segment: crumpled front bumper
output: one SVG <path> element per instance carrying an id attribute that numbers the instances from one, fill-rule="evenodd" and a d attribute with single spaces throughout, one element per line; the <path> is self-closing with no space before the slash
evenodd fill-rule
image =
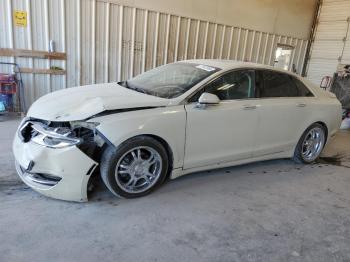
<path id="1" fill-rule="evenodd" d="M 13 151 L 16 162 L 16 170 L 23 182 L 36 191 L 46 196 L 58 199 L 70 201 L 76 201 L 80 202 L 87 201 L 87 187 L 90 176 L 98 164 L 79 149 L 78 147 L 74 146 L 58 149 L 49 148 L 34 143 L 30 141 L 26 143 L 22 142 L 16 133 L 13 145 Z"/>

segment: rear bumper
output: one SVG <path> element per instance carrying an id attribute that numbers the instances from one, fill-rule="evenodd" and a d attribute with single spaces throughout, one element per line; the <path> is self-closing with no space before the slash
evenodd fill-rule
<path id="1" fill-rule="evenodd" d="M 68 147 L 60 149 L 55 149 L 49 148 L 30 142 L 25 143 L 21 141 L 16 133 L 13 145 L 13 151 L 16 162 L 16 170 L 23 182 L 36 191 L 46 196 L 58 199 L 70 201 L 76 201 L 80 202 L 87 201 L 87 185 L 92 172 L 98 164 L 90 158 L 75 146 Z"/>

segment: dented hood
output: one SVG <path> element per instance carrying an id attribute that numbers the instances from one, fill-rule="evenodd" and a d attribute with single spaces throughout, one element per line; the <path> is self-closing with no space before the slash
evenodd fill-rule
<path id="1" fill-rule="evenodd" d="M 27 115 L 29 117 L 52 121 L 69 121 L 82 120 L 107 110 L 125 109 L 129 108 L 150 107 L 166 106 L 170 104 L 170 100 L 149 95 L 125 88 L 115 83 L 108 83 L 106 84 L 100 84 L 63 89 L 46 95 L 38 99 L 30 108 Z"/>

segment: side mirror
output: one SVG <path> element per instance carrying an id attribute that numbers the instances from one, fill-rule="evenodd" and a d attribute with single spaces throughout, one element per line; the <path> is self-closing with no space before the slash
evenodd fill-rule
<path id="1" fill-rule="evenodd" d="M 220 103 L 220 100 L 216 95 L 208 93 L 203 93 L 199 98 L 198 103 L 202 105 L 215 105 Z"/>

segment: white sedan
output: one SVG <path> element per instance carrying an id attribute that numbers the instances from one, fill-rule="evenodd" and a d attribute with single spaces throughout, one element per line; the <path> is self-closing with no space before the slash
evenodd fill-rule
<path id="1" fill-rule="evenodd" d="M 311 163 L 318 158 L 327 141 L 335 134 L 341 124 L 341 105 L 333 94 L 322 90 L 297 75 L 262 65 L 214 60 L 189 60 L 162 66 L 149 71 L 127 81 L 65 89 L 46 95 L 35 102 L 18 128 L 13 144 L 17 172 L 23 181 L 36 191 L 54 198 L 73 201 L 86 201 L 88 184 L 93 171 L 99 166 L 102 179 L 110 191 L 117 196 L 128 198 L 143 196 L 160 186 L 167 177 L 173 178 L 192 172 L 236 165 L 257 161 L 280 158 L 291 158 L 300 163 Z"/>

